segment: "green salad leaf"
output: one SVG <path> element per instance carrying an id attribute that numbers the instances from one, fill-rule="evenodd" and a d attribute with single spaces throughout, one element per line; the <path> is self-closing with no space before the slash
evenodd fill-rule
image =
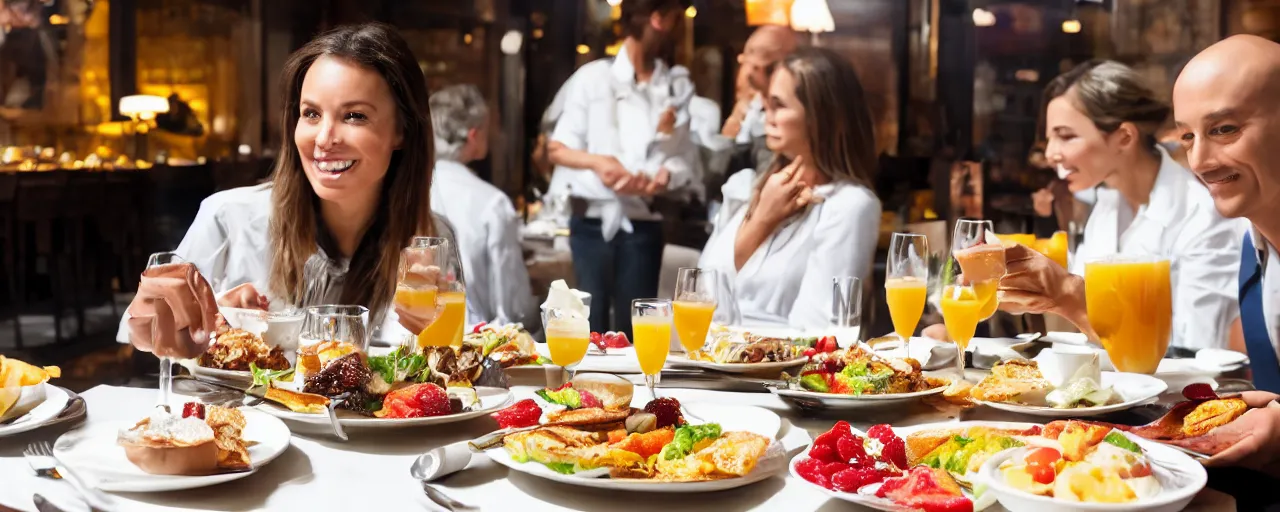
<path id="1" fill-rule="evenodd" d="M 848 365 L 834 377 L 848 388 L 848 394 L 857 396 L 866 393 L 882 393 L 887 390 L 894 372 L 887 368 L 879 372 L 872 372 L 864 365 Z"/>
<path id="2" fill-rule="evenodd" d="M 800 378 L 800 385 L 805 389 L 812 391 L 825 393 L 829 392 L 829 387 L 824 377 L 819 374 L 808 374 L 810 375 L 805 375 Z"/>
<path id="3" fill-rule="evenodd" d="M 546 467 L 558 473 L 569 475 L 576 473 L 575 464 L 569 463 L 546 462 L 548 463 L 543 463 Z"/>
<path id="4" fill-rule="evenodd" d="M 283 370 L 272 370 L 260 368 L 251 362 L 250 369 L 254 386 L 269 386 L 270 382 L 275 381 L 286 381 L 292 379 L 294 374 L 294 369 L 290 368 Z"/>
<path id="5" fill-rule="evenodd" d="M 1115 431 L 1111 431 L 1104 439 L 1103 441 L 1123 449 L 1136 453 L 1142 453 L 1141 447 L 1133 441 L 1119 432 Z"/>
<path id="6" fill-rule="evenodd" d="M 426 358 L 421 354 L 410 353 L 403 345 L 394 349 L 385 356 L 374 356 L 368 358 L 368 363 L 371 370 L 389 384 L 404 381 L 414 380 L 422 375 L 427 365 Z"/>
<path id="7" fill-rule="evenodd" d="M 680 427 L 676 430 L 673 440 L 662 448 L 659 456 L 664 460 L 672 460 L 682 458 L 689 454 L 697 443 L 706 439 L 717 439 L 722 435 L 720 424 L 709 423 L 700 425 L 688 425 Z"/>
<path id="8" fill-rule="evenodd" d="M 580 392 L 570 387 L 569 387 L 558 391 L 545 389 L 537 390 L 536 394 L 544 400 L 548 402 L 564 406 L 570 409 L 579 409 L 582 405 Z"/>

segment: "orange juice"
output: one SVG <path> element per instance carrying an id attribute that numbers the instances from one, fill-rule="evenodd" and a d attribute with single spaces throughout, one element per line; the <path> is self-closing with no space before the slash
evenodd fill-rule
<path id="1" fill-rule="evenodd" d="M 1036 238 L 1034 234 L 998 234 L 997 237 L 1002 243 L 1019 244 L 1029 247 L 1033 247 L 1036 241 Z"/>
<path id="2" fill-rule="evenodd" d="M 412 287 L 401 284 L 397 286 L 394 299 L 395 303 L 407 310 L 414 312 L 429 312 L 436 306 L 437 294 L 437 288 L 433 286 L 427 287 Z"/>
<path id="3" fill-rule="evenodd" d="M 590 332 L 589 322 L 585 319 L 565 318 L 557 318 L 551 320 L 545 328 L 546 339 L 552 362 L 560 367 L 569 367 L 582 361 L 588 351 Z"/>
<path id="4" fill-rule="evenodd" d="M 909 340 L 915 329 L 924 310 L 927 296 L 927 287 L 925 281 L 911 277 L 902 277 L 886 279 L 886 299 L 896 333 L 904 340 Z"/>
<path id="5" fill-rule="evenodd" d="M 1051 238 L 1047 240 L 1043 253 L 1058 264 L 1066 268 L 1068 264 L 1068 244 L 1067 233 L 1064 231 L 1057 231 Z"/>
<path id="6" fill-rule="evenodd" d="M 1168 347 L 1170 339 L 1172 312 L 1170 270 L 1170 262 L 1165 261 L 1108 261 L 1087 263 L 1085 267 L 1085 285 L 1088 318 L 1114 365 L 1119 371 L 1148 374 L 1155 372 Z"/>
<path id="7" fill-rule="evenodd" d="M 1006 272 L 1006 264 L 1004 252 L 1004 247 L 998 244 L 984 244 L 953 252 L 953 254 L 959 264 L 966 280 L 972 282 L 979 282 L 1002 278 Z"/>
<path id="8" fill-rule="evenodd" d="M 703 346 L 716 308 L 716 303 L 684 301 L 674 301 L 673 306 L 674 325 L 682 346 L 689 352 L 699 351 Z"/>
<path id="9" fill-rule="evenodd" d="M 465 292 L 439 292 L 438 297 L 441 308 L 440 312 L 434 320 L 418 337 L 418 343 L 419 347 L 432 346 L 461 346 L 464 328 L 466 312 Z"/>
<path id="10" fill-rule="evenodd" d="M 637 358 L 643 373 L 647 375 L 656 375 L 661 372 L 669 352 L 672 327 L 672 318 L 647 316 L 643 317 L 636 316 L 632 318 L 632 325 L 634 340 L 633 344 Z"/>
<path id="11" fill-rule="evenodd" d="M 981 319 L 984 320 L 991 317 L 995 313 L 998 308 L 999 303 L 997 295 L 999 283 L 999 279 L 994 279 L 976 283 L 974 283 L 972 287 L 979 300 L 983 301 L 983 306 L 981 312 Z"/>
<path id="12" fill-rule="evenodd" d="M 947 286 L 944 290 L 940 305 L 948 335 L 954 340 L 961 350 L 966 349 L 976 330 L 977 324 L 983 320 L 982 311 L 987 303 L 974 288 L 966 287 Z"/>

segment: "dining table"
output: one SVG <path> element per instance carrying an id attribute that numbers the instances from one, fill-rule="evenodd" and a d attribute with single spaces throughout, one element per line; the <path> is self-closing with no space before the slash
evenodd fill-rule
<path id="1" fill-rule="evenodd" d="M 373 430 L 347 429 L 349 441 L 340 441 L 324 427 L 290 424 L 291 444 L 282 455 L 247 477 L 210 487 L 160 493 L 116 493 L 109 495 L 115 511 L 393 510 L 444 510 L 425 496 L 422 485 L 408 471 L 416 458 L 429 449 L 482 436 L 498 427 L 492 418 L 483 418 L 429 427 Z M 559 483 L 507 469 L 482 454 L 474 454 L 465 469 L 432 482 L 444 494 L 477 510 L 722 510 L 808 510 L 821 511 L 870 510 L 830 497 L 812 485 L 782 471 L 768 479 L 736 489 L 700 494 L 637 493 L 595 489 Z M 961 420 L 1020 421 L 1038 422 L 1035 418 L 984 408 L 958 408 L 940 399 L 878 410 L 850 412 L 801 412 L 770 392 L 717 390 L 672 376 L 656 390 L 660 396 L 677 398 L 684 405 L 705 404 L 756 406 L 773 412 L 783 420 L 779 437 L 789 459 L 807 448 L 809 440 L 843 418 L 862 430 L 881 422 L 900 427 Z M 82 392 L 89 412 L 79 425 L 60 425 L 0 439 L 0 507 L 24 511 L 36 510 L 32 496 L 37 493 L 65 512 L 89 511 L 66 481 L 37 478 L 21 454 L 29 442 L 53 441 L 68 430 L 107 423 L 126 428 L 147 414 L 156 402 L 157 389 L 101 386 Z M 1233 497 L 1206 487 L 1187 510 L 1209 511 L 1236 510 Z M 517 379 L 511 389 L 514 400 L 529 398 L 541 387 L 534 379 Z M 633 393 L 641 403 L 650 396 L 647 388 L 638 385 Z"/>

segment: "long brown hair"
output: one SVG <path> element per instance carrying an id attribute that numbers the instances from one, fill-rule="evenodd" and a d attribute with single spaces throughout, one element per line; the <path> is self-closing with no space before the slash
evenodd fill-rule
<path id="1" fill-rule="evenodd" d="M 414 235 L 430 235 L 435 232 L 429 202 L 429 189 L 434 158 L 433 134 L 426 81 L 406 41 L 391 27 L 380 22 L 341 27 L 321 35 L 291 55 L 282 72 L 283 96 L 282 133 L 284 137 L 273 174 L 272 213 L 270 228 L 272 254 L 270 287 L 273 294 L 296 305 L 304 294 L 303 269 L 306 261 L 322 246 L 331 258 L 337 253 L 318 213 L 319 199 L 311 187 L 301 163 L 299 152 L 292 138 L 300 116 L 300 93 L 307 70 L 321 56 L 335 56 L 379 72 L 396 99 L 397 119 L 404 142 L 392 155 L 375 214 L 352 256 L 339 302 L 350 305 L 363 305 L 378 317 L 389 304 L 394 293 L 401 248 L 408 246 Z"/>
<path id="2" fill-rule="evenodd" d="M 851 182 L 873 189 L 878 158 L 875 135 L 864 91 L 856 72 L 847 58 L 833 51 L 823 48 L 805 48 L 790 54 L 779 63 L 778 69 L 785 69 L 793 75 L 796 85 L 795 93 L 805 112 L 806 136 L 810 143 L 813 160 L 804 163 L 813 166 L 830 180 Z M 768 171 L 757 179 L 751 206 L 747 213 L 749 217 L 767 177 L 791 164 L 792 159 L 778 153 Z"/>

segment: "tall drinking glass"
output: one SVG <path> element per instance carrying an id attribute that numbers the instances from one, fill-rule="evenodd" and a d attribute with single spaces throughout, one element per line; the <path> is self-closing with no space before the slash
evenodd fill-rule
<path id="1" fill-rule="evenodd" d="M 172 393 L 172 385 L 173 381 L 172 368 L 173 360 L 169 357 L 159 357 L 159 394 L 158 405 L 168 408 L 170 404 Z M 146 268 L 149 269 L 166 265 L 184 263 L 183 259 L 174 252 L 161 252 L 149 255 Z M 152 322 L 152 340 L 158 339 L 158 334 L 154 332 L 157 323 Z"/>
<path id="2" fill-rule="evenodd" d="M 547 308 L 542 311 L 542 316 L 546 341 L 552 362 L 561 367 L 569 374 L 569 380 L 573 379 L 578 365 L 586 356 L 590 342 L 590 327 L 588 319 L 561 310 L 557 308 Z"/>
<path id="3" fill-rule="evenodd" d="M 1088 318 L 1115 367 L 1122 372 L 1153 374 L 1167 351 L 1172 327 L 1172 312 L 1170 262 L 1167 258 L 1156 256 L 1111 256 L 1085 263 L 1085 287 Z"/>
<path id="4" fill-rule="evenodd" d="M 299 340 L 300 346 L 307 346 L 322 342 L 339 342 L 352 344 L 366 354 L 370 340 L 368 325 L 369 321 L 369 310 L 363 306 L 353 305 L 320 305 L 305 308 L 306 314 Z"/>
<path id="5" fill-rule="evenodd" d="M 982 302 L 981 321 L 990 318 L 998 308 L 997 290 L 1000 280 L 1006 273 L 1006 265 L 1003 246 L 995 237 L 991 221 L 961 219 L 955 224 L 952 240 L 952 254 L 967 284 Z M 953 283 L 941 283 L 945 286 Z"/>
<path id="6" fill-rule="evenodd" d="M 395 300 L 401 307 L 433 319 L 417 337 L 418 346 L 461 346 L 465 325 L 466 303 L 464 274 L 461 259 L 454 244 L 441 237 L 415 237 L 409 246 L 403 250 Z"/>
<path id="7" fill-rule="evenodd" d="M 941 295 L 940 306 L 948 336 L 955 342 L 957 348 L 956 367 L 959 382 L 964 380 L 965 372 L 965 352 L 969 343 L 975 334 L 977 325 L 984 319 L 983 315 L 989 298 L 984 298 L 977 286 L 967 282 L 966 278 L 958 274 L 953 274 L 940 284 L 944 287 Z"/>
<path id="8" fill-rule="evenodd" d="M 634 338 L 634 349 L 652 398 L 656 399 L 655 380 L 665 364 L 669 352 L 673 319 L 672 301 L 663 299 L 635 299 L 632 304 L 632 326 Z"/>
<path id="9" fill-rule="evenodd" d="M 685 351 L 692 354 L 701 350 L 705 343 L 718 303 L 716 282 L 718 274 L 715 270 L 705 270 L 697 268 L 680 268 L 678 271 L 673 304 L 674 326 L 681 343 Z"/>
<path id="10" fill-rule="evenodd" d="M 860 339 L 861 332 L 862 282 L 859 278 L 850 276 L 833 277 L 832 317 L 831 324 L 833 333 L 840 348 L 847 348 L 857 343 Z"/>
<path id="11" fill-rule="evenodd" d="M 895 331 L 906 348 L 923 312 L 927 297 L 927 284 L 929 275 L 927 238 L 923 235 L 906 233 L 893 233 L 891 241 L 886 270 L 886 300 Z"/>

